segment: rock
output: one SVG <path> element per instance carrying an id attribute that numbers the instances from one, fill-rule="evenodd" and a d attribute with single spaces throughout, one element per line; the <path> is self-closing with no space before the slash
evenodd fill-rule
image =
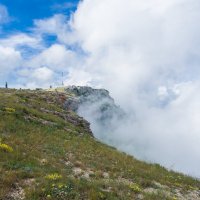
<path id="1" fill-rule="evenodd" d="M 158 190 L 153 188 L 148 188 L 144 189 L 144 191 L 145 193 L 156 194 L 158 193 Z"/>
<path id="2" fill-rule="evenodd" d="M 112 187 L 109 187 L 101 189 L 103 192 L 111 192 L 112 191 Z"/>
<path id="3" fill-rule="evenodd" d="M 32 187 L 35 183 L 35 179 L 33 178 L 27 178 L 29 179 L 25 179 L 23 183 L 26 187 L 27 186 Z"/>
<path id="4" fill-rule="evenodd" d="M 77 167 L 75 167 L 74 169 L 73 167 L 73 172 L 75 176 L 79 176 L 83 174 L 83 170 L 81 168 Z"/>
<path id="5" fill-rule="evenodd" d="M 165 185 L 163 185 L 155 181 L 153 183 L 156 187 L 157 188 L 164 189 L 165 190 L 169 190 L 169 187 Z"/>
<path id="6" fill-rule="evenodd" d="M 166 189 L 161 188 L 157 189 L 149 187 L 150 188 L 145 188 L 144 191 L 145 193 L 154 194 L 162 193 L 164 196 L 169 198 L 173 195 L 172 194 L 169 190 L 165 188 Z"/>
<path id="7" fill-rule="evenodd" d="M 138 194 L 137 197 L 138 200 L 140 200 L 144 199 L 144 196 L 142 194 Z"/>
<path id="8" fill-rule="evenodd" d="M 121 119 L 126 116 L 125 115 L 124 111 L 118 106 L 117 106 L 107 90 L 103 89 L 94 89 L 90 87 L 82 86 L 70 86 L 65 88 L 66 95 L 67 94 L 72 94 L 72 96 L 66 98 L 66 100 L 64 104 L 64 108 L 67 110 L 71 110 L 77 113 L 81 116 L 82 116 L 89 121 L 95 121 L 99 126 L 100 127 L 104 126 L 105 127 L 111 127 L 111 123 L 112 123 L 114 119 Z"/>
<path id="9" fill-rule="evenodd" d="M 98 97 L 107 97 L 109 96 L 109 92 L 107 90 L 103 89 L 94 89 L 90 87 L 86 86 L 69 86 L 65 88 L 65 91 L 69 93 L 73 93 L 76 96 L 80 96 L 87 97 L 91 95 Z"/>
<path id="10" fill-rule="evenodd" d="M 44 125 L 52 126 L 56 126 L 57 124 L 57 123 L 45 120 L 41 118 L 38 118 L 34 116 L 29 115 L 25 115 L 27 116 L 24 116 L 24 119 L 27 121 L 33 121 L 38 122 Z"/>
<path id="11" fill-rule="evenodd" d="M 65 112 L 67 111 L 60 112 L 56 111 L 51 111 L 43 108 L 39 109 L 43 112 L 52 114 L 57 116 L 65 120 L 66 121 L 71 123 L 76 126 L 82 127 L 84 131 L 85 132 L 91 135 L 92 137 L 93 135 L 93 134 L 90 128 L 90 123 L 84 119 L 84 118 L 77 115 L 69 111 Z M 65 128 L 65 130 L 70 132 L 68 128 Z M 83 135 L 83 132 L 81 132 L 81 135 Z"/>
<path id="12" fill-rule="evenodd" d="M 25 193 L 24 189 L 17 184 L 16 184 L 15 188 L 12 189 L 12 190 L 7 196 L 5 200 L 24 200 L 25 198 Z"/>
<path id="13" fill-rule="evenodd" d="M 117 182 L 119 182 L 121 185 L 121 183 L 125 185 L 127 185 L 134 184 L 132 180 L 127 179 L 120 177 L 118 177 Z"/>
<path id="14" fill-rule="evenodd" d="M 191 191 L 186 195 L 186 199 L 199 200 L 200 200 L 200 191 Z"/>
<path id="15" fill-rule="evenodd" d="M 67 161 L 63 163 L 66 164 L 64 165 L 71 167 L 74 165 L 69 161 Z"/>
<path id="16" fill-rule="evenodd" d="M 107 172 L 103 172 L 103 174 L 102 174 L 104 178 L 108 179 L 109 178 L 109 174 Z"/>
<path id="17" fill-rule="evenodd" d="M 40 162 L 41 165 L 44 165 L 48 163 L 47 159 L 41 159 Z"/>
<path id="18" fill-rule="evenodd" d="M 71 110 L 75 112 L 78 110 L 79 104 L 79 99 L 75 97 L 68 97 L 64 103 L 64 108 L 68 110 Z"/>

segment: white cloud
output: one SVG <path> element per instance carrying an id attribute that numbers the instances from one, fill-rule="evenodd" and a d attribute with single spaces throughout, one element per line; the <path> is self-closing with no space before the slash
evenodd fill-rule
<path id="1" fill-rule="evenodd" d="M 27 65 L 32 67 L 36 67 L 45 65 L 54 70 L 60 71 L 64 70 L 65 71 L 70 68 L 73 67 L 75 68 L 77 63 L 79 63 L 78 59 L 73 51 L 68 50 L 64 45 L 56 44 L 55 44 L 45 49 L 41 53 L 35 56 L 30 60 L 29 59 Z"/>
<path id="2" fill-rule="evenodd" d="M 200 158 L 199 138 L 200 126 L 198 124 L 199 114 L 198 114 L 200 98 L 197 91 L 199 86 L 200 42 L 200 29 L 197 25 L 200 19 L 199 9 L 200 7 L 200 2 L 196 0 L 189 1 L 185 0 L 172 0 L 164 2 L 160 0 L 136 0 L 132 1 L 128 0 L 84 0 L 80 4 L 75 14 L 72 19 L 71 25 L 72 35 L 87 54 L 87 59 L 84 68 L 86 74 L 85 79 L 81 82 L 92 83 L 96 78 L 101 86 L 109 89 L 116 100 L 124 109 L 128 111 L 132 110 L 135 116 L 134 120 L 124 126 L 120 127 L 118 132 L 111 134 L 111 138 L 112 142 L 122 149 L 139 157 L 158 162 L 169 167 L 173 165 L 175 169 L 194 175 L 199 176 Z"/>
<path id="3" fill-rule="evenodd" d="M 24 33 L 16 33 L 16 34 L 9 36 L 5 38 L 0 39 L 0 45 L 6 47 L 11 47 L 16 48 L 22 46 L 28 46 L 30 47 L 39 49 L 42 48 L 42 42 L 41 38 L 37 37 L 30 36 Z"/>
<path id="4" fill-rule="evenodd" d="M 19 52 L 12 48 L 8 47 L 4 47 L 0 46 L 0 73 L 1 79 L 5 80 L 9 73 L 14 73 L 14 69 L 20 66 L 22 60 L 20 52 Z"/>
<path id="5" fill-rule="evenodd" d="M 60 14 L 59 14 L 57 15 L 56 15 L 50 18 L 44 19 L 35 20 L 34 22 L 35 28 L 36 31 L 40 33 L 49 34 L 56 34 L 58 31 L 63 30 L 64 26 L 65 27 L 64 25 L 67 21 L 65 16 Z"/>
<path id="6" fill-rule="evenodd" d="M 160 86 L 158 89 L 158 95 L 160 98 L 161 99 L 166 98 L 169 94 L 166 87 L 164 86 Z"/>
<path id="7" fill-rule="evenodd" d="M 29 57 L 23 57 L 21 63 L 21 67 L 17 70 L 18 80 L 17 78 L 18 88 L 21 82 L 21 87 L 27 87 L 25 88 L 32 87 L 30 88 L 39 87 L 49 87 L 49 85 L 60 85 L 62 81 L 61 75 L 63 71 L 65 77 L 68 77 L 68 79 L 74 80 L 71 75 L 67 75 L 73 70 L 73 76 L 75 76 L 77 81 L 77 77 L 78 71 L 80 74 L 80 65 L 83 61 L 82 57 L 78 55 L 74 52 L 67 49 L 64 45 L 56 44 L 52 45 L 52 46 L 41 49 L 38 53 L 34 54 Z M 12 68 L 16 68 L 16 63 L 14 63 Z M 7 69 L 9 74 L 12 70 Z M 75 73 L 75 68 L 78 68 L 77 72 Z M 81 75 L 79 78 L 83 78 Z M 12 43 L 12 40 L 9 42 Z M 80 79 L 79 82 L 80 84 Z"/>
<path id="8" fill-rule="evenodd" d="M 45 35 L 54 35 L 58 38 L 57 39 L 59 42 L 67 44 L 72 43 L 74 36 L 70 34 L 70 28 L 71 30 L 70 23 L 65 15 L 59 14 L 57 14 L 52 17 L 46 19 L 34 20 L 34 27 L 32 30 L 36 33 L 34 34 Z"/>
<path id="9" fill-rule="evenodd" d="M 4 5 L 0 4 L 0 24 L 2 24 L 7 23 L 10 19 L 7 9 Z"/>
<path id="10" fill-rule="evenodd" d="M 17 80 L 18 84 L 17 87 L 30 88 L 34 89 L 35 88 L 39 87 L 40 88 L 44 88 L 44 87 L 48 88 L 53 83 L 55 74 L 54 73 L 52 70 L 45 66 L 41 67 L 33 68 L 26 68 L 20 69 L 17 73 L 18 75 Z"/>
<path id="11" fill-rule="evenodd" d="M 14 81 L 13 77 L 16 73 L 16 69 L 23 63 L 23 60 L 21 56 L 21 53 L 13 48 L 9 47 L 4 47 L 0 45 L 0 83 L 3 87 L 6 81 L 10 82 L 9 83 L 9 87 L 11 82 L 15 82 L 15 79 Z"/>
<path id="12" fill-rule="evenodd" d="M 69 69 L 69 74 L 64 82 L 64 85 L 71 85 L 86 86 L 90 86 L 92 85 L 92 81 L 91 74 L 86 72 L 84 69 L 71 69 L 70 71 Z"/>
<path id="13" fill-rule="evenodd" d="M 36 80 L 34 81 L 44 82 L 52 80 L 53 75 L 53 71 L 46 67 L 43 67 L 35 69 L 31 75 L 32 79 Z"/>
<path id="14" fill-rule="evenodd" d="M 44 81 L 42 85 L 41 82 L 38 82 L 38 85 L 40 85 L 40 87 L 49 87 L 49 83 L 51 85 L 57 86 L 61 84 L 63 78 L 61 77 L 62 73 L 64 74 L 64 78 L 67 77 L 67 82 L 65 82 L 66 84 L 70 82 L 70 76 L 72 81 L 73 80 L 74 80 L 71 75 L 69 75 L 70 71 L 73 71 L 73 75 L 75 75 L 77 81 L 77 77 L 83 78 L 84 77 L 77 75 L 80 74 L 80 64 L 84 62 L 83 61 L 82 57 L 77 55 L 76 53 L 72 51 L 67 49 L 64 45 L 56 44 L 55 44 L 51 46 L 47 48 L 46 48 L 38 54 L 35 55 L 23 62 L 25 63 L 26 68 L 35 69 L 33 68 L 37 69 L 43 66 L 45 66 L 52 71 L 53 75 L 53 79 L 51 79 L 51 81 L 44 85 Z M 76 72 L 76 68 L 78 68 L 78 69 Z M 81 80 L 79 80 L 80 84 Z M 37 82 L 36 80 L 36 84 L 37 86 Z M 78 70 L 79 73 L 77 73 Z"/>

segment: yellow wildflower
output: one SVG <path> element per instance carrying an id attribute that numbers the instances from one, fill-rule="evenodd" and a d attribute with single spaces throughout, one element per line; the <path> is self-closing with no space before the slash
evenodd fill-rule
<path id="1" fill-rule="evenodd" d="M 46 179 L 53 180 L 57 180 L 62 178 L 62 176 L 57 173 L 53 173 L 55 174 L 50 174 L 45 177 Z"/>
<path id="2" fill-rule="evenodd" d="M 133 183 L 129 185 L 130 186 L 128 187 L 136 193 L 138 193 L 142 191 L 139 185 L 135 183 Z"/>
<path id="3" fill-rule="evenodd" d="M 13 148 L 6 144 L 0 143 L 0 150 L 2 150 L 6 152 L 11 152 L 9 153 L 13 152 Z"/>
<path id="4" fill-rule="evenodd" d="M 99 195 L 100 199 L 104 199 L 105 197 L 105 195 L 101 192 L 99 192 Z"/>
<path id="5" fill-rule="evenodd" d="M 58 187 L 60 190 L 63 186 L 63 184 L 59 184 Z"/>
<path id="6" fill-rule="evenodd" d="M 7 113 L 14 113 L 16 110 L 13 108 L 6 107 L 5 110 Z"/>

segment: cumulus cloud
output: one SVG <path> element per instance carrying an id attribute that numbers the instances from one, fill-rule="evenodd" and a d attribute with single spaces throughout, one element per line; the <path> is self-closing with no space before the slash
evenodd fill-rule
<path id="1" fill-rule="evenodd" d="M 41 81 L 45 82 L 51 80 L 53 75 L 53 74 L 52 70 L 51 70 L 46 67 L 43 67 L 35 69 L 31 75 L 32 78 L 37 81 Z"/>
<path id="2" fill-rule="evenodd" d="M 33 89 L 39 87 L 39 88 L 44 87 L 48 88 L 52 83 L 55 75 L 54 76 L 54 72 L 52 70 L 45 66 L 41 67 L 33 68 L 24 68 L 17 71 L 17 80 L 18 84 L 17 87 L 22 87 L 29 88 Z"/>
<path id="3" fill-rule="evenodd" d="M 70 68 L 69 73 L 64 82 L 64 85 L 71 85 L 86 86 L 93 85 L 92 82 L 92 78 L 90 73 L 88 73 L 83 69 L 77 68 L 79 69 L 71 69 Z"/>
<path id="4" fill-rule="evenodd" d="M 44 47 L 42 42 L 39 38 L 23 33 L 17 33 L 0 39 L 0 73 L 2 77 L 0 83 L 2 85 L 4 85 L 5 81 L 9 81 L 9 86 L 11 85 L 13 86 L 18 85 L 18 87 L 22 87 L 24 85 L 23 78 L 19 77 L 18 71 L 25 67 L 29 66 L 25 63 L 29 61 L 30 61 L 33 55 L 32 54 L 33 50 L 40 52 Z M 20 79 L 19 80 L 23 81 L 17 84 L 16 80 Z M 29 54 L 31 58 L 28 57 Z"/>
<path id="5" fill-rule="evenodd" d="M 68 49 L 65 45 L 58 42 L 51 45 L 48 45 L 46 41 L 42 34 L 52 35 L 51 34 L 59 35 L 60 31 L 57 26 L 51 26 L 51 21 L 58 17 L 54 16 L 47 20 L 40 20 L 40 27 L 36 25 L 33 32 L 29 33 L 24 33 L 20 32 L 9 35 L 0 39 L 0 51 L 4 52 L 0 56 L 1 71 L 5 78 L 0 81 L 3 86 L 6 80 L 12 83 L 15 79 L 15 86 L 19 88 L 20 87 L 29 87 L 33 88 L 38 87 L 49 87 L 49 85 L 56 85 L 61 83 L 61 73 L 63 72 L 65 76 L 67 76 L 71 68 L 75 68 L 80 65 L 83 61 L 82 56 L 78 54 L 72 50 Z M 38 74 L 38 70 L 43 69 L 43 73 L 41 74 L 46 74 L 47 70 L 44 72 L 44 67 L 49 70 L 51 70 L 52 78 L 50 78 L 43 80 L 44 76 L 37 78 L 36 73 Z M 62 17 L 59 19 L 60 27 L 63 22 Z M 46 29 L 47 27 L 51 27 L 52 32 Z M 5 74 L 10 75 L 8 78 Z M 7 62 L 6 60 L 10 60 Z"/>
<path id="6" fill-rule="evenodd" d="M 0 41 L 0 45 L 6 47 L 16 48 L 25 46 L 29 46 L 30 47 L 39 49 L 42 48 L 42 44 L 41 46 L 42 41 L 41 38 L 28 35 L 29 34 L 21 33 L 16 33 L 16 34 L 9 36 L 6 37 L 1 39 Z"/>
<path id="7" fill-rule="evenodd" d="M 59 42 L 67 44 L 67 45 L 72 43 L 73 41 L 74 43 L 74 35 L 69 33 L 71 33 L 71 28 L 69 19 L 64 15 L 62 14 L 56 14 L 52 17 L 44 19 L 34 20 L 34 28 L 32 29 L 35 33 L 43 36 L 46 35 L 53 35 L 57 37 L 57 39 Z"/>
<path id="8" fill-rule="evenodd" d="M 31 65 L 32 67 L 36 67 L 39 65 L 46 65 L 55 70 L 61 70 L 59 71 L 65 70 L 68 68 L 74 67 L 79 61 L 74 52 L 69 50 L 63 45 L 57 44 L 55 44 L 51 46 L 47 48 L 46 48 L 39 54 L 34 57 L 33 58 L 28 65 Z"/>
<path id="9" fill-rule="evenodd" d="M 4 84 L 8 79 L 8 77 L 13 75 L 14 73 L 15 75 L 15 69 L 20 66 L 20 65 L 22 62 L 22 58 L 20 52 L 15 50 L 15 49 L 8 47 L 4 47 L 0 46 L 0 81 L 1 79 L 0 83 Z"/>

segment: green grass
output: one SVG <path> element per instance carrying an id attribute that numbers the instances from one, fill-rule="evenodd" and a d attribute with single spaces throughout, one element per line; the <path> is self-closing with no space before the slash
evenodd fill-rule
<path id="1" fill-rule="evenodd" d="M 52 199 L 56 200 L 69 199 L 122 199 L 126 200 L 131 199 L 136 199 L 139 195 L 143 195 L 143 198 L 148 200 L 153 199 L 173 199 L 173 197 L 167 197 L 161 192 L 154 194 L 149 194 L 144 192 L 146 188 L 156 188 L 155 182 L 159 183 L 167 187 L 172 191 L 179 188 L 183 194 L 193 190 L 200 190 L 200 182 L 188 176 L 170 171 L 156 164 L 149 164 L 139 161 L 128 155 L 97 141 L 83 130 L 82 127 L 77 127 L 54 114 L 42 112 L 41 108 L 52 111 L 65 112 L 55 92 L 34 91 L 26 90 L 10 90 L 0 89 L 0 133 L 1 143 L 6 144 L 13 148 L 13 152 L 0 151 L 0 199 L 6 200 L 13 191 L 20 187 L 23 191 L 27 200 Z M 45 177 L 57 173 L 60 178 L 51 180 Z M 42 120 L 54 123 L 53 125 L 49 125 L 41 124 Z M 33 117 L 32 120 L 26 120 L 27 115 Z M 82 171 L 79 173 L 74 172 L 77 169 Z M 78 135 L 81 131 L 85 135 Z M 75 112 L 70 114 L 76 116 Z M 7 108 L 11 108 L 11 113 Z M 86 174 L 89 177 L 85 178 Z"/>

